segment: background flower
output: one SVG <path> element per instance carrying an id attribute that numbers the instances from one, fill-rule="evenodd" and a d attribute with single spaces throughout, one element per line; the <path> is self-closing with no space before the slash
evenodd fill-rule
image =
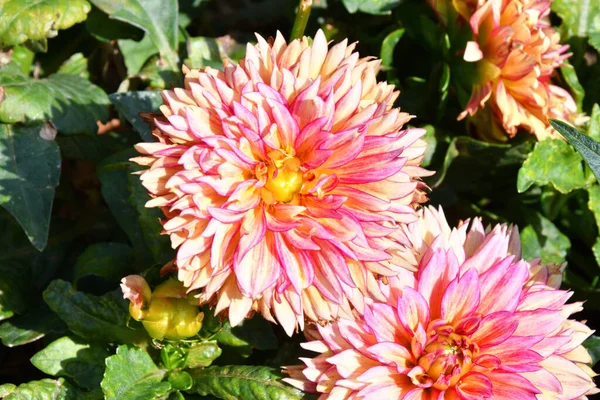
<path id="1" fill-rule="evenodd" d="M 162 116 L 156 116 L 154 133 L 160 143 L 141 143 L 135 147 L 144 155 L 133 160 L 149 167 L 140 177 L 153 198 L 146 206 L 163 208 L 166 218 L 162 227 L 178 250 L 176 262 L 180 279 L 191 290 L 203 288 L 200 299 L 216 303 L 216 313 L 228 308 L 231 325 L 239 324 L 252 308 L 270 320 L 277 319 L 289 334 L 307 317 L 314 320 L 329 320 L 337 316 L 340 307 L 349 312 L 349 300 L 359 308 L 370 287 L 377 289 L 375 275 L 394 276 L 400 268 L 393 258 L 394 234 L 403 223 L 415 221 L 415 206 L 426 199 L 419 178 L 430 174 L 419 166 L 426 146 L 420 139 L 425 130 L 402 128 L 413 117 L 391 107 L 399 93 L 389 84 L 375 81 L 380 60 L 359 57 L 345 40 L 329 49 L 323 31 L 318 31 L 311 46 L 307 37 L 287 44 L 280 34 L 269 43 L 259 36 L 257 46 L 248 45 L 245 58 L 235 65 L 225 60 L 223 72 L 214 69 L 186 70 L 185 87 L 163 92 Z"/>
<path id="2" fill-rule="evenodd" d="M 467 107 L 459 117 L 474 116 L 473 120 L 480 135 L 496 140 L 505 140 L 505 131 L 512 138 L 520 127 L 531 132 L 540 140 L 546 137 L 559 135 L 549 126 L 548 118 L 559 118 L 577 124 L 585 123 L 585 118 L 578 113 L 576 105 L 571 96 L 566 90 L 552 84 L 552 74 L 571 54 L 566 52 L 569 46 L 560 44 L 560 36 L 549 24 L 550 1 L 516 0 L 488 0 L 480 4 L 468 20 L 476 39 L 467 44 L 464 55 L 464 61 L 477 62 L 478 75 Z"/>
<path id="3" fill-rule="evenodd" d="M 288 382 L 306 390 L 323 393 L 322 398 L 477 399 L 495 398 L 522 399 L 552 398 L 561 399 L 578 399 L 595 392 L 590 356 L 581 344 L 592 332 L 585 324 L 567 318 L 581 309 L 581 303 L 565 304 L 572 293 L 556 289 L 559 282 L 551 269 L 533 266 L 519 258 L 520 249 L 514 227 L 498 226 L 486 233 L 476 219 L 468 232 L 465 225 L 453 230 L 449 229 L 441 211 L 429 210 L 428 216 L 415 225 L 414 241 L 422 240 L 422 246 L 416 250 L 419 270 L 412 279 L 406 277 L 400 284 L 392 286 L 387 303 L 376 302 L 365 307 L 364 316 L 358 316 L 353 320 L 342 320 L 326 326 L 316 326 L 305 334 L 311 341 L 302 346 L 321 355 L 303 360 L 307 368 L 291 367 Z"/>

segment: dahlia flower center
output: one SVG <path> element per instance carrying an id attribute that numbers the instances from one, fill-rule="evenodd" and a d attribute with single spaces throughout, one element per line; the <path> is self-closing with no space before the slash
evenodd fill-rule
<path id="1" fill-rule="evenodd" d="M 441 335 L 424 349 L 424 354 L 420 358 L 418 362 L 419 366 L 425 371 L 426 377 L 430 378 L 434 388 L 440 390 L 444 390 L 456 384 L 464 374 L 466 374 L 471 368 L 475 346 L 471 345 L 469 341 L 466 337 L 453 333 L 447 336 Z M 420 381 L 423 381 L 425 377 L 420 377 Z"/>
<path id="2" fill-rule="evenodd" d="M 296 194 L 302 189 L 303 181 L 303 173 L 299 168 L 299 163 L 297 159 L 292 158 L 283 163 L 278 162 L 273 165 L 269 165 L 267 173 L 268 173 L 267 182 L 264 187 L 272 194 L 275 201 L 286 203 L 291 202 Z"/>

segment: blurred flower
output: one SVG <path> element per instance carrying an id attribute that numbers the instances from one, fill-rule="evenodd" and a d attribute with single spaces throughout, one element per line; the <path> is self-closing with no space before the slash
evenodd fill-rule
<path id="1" fill-rule="evenodd" d="M 560 137 L 549 124 L 548 118 L 556 118 L 569 121 L 577 125 L 585 122 L 586 118 L 578 113 L 575 102 L 568 92 L 551 83 L 551 78 L 556 68 L 561 66 L 570 53 L 566 53 L 568 46 L 560 44 L 560 36 L 549 24 L 550 0 L 488 0 L 483 2 L 463 2 L 463 15 L 468 15 L 468 10 L 478 6 L 469 19 L 476 40 L 467 43 L 464 59 L 469 62 L 477 62 L 478 75 L 468 104 L 460 119 L 470 115 L 480 135 L 495 140 L 505 140 L 507 134 L 514 137 L 520 127 L 527 130 L 541 140 L 549 136 Z"/>
<path id="2" fill-rule="evenodd" d="M 581 310 L 581 303 L 565 304 L 572 293 L 547 285 L 561 283 L 549 278 L 557 275 L 550 268 L 532 267 L 517 256 L 520 251 L 516 229 L 499 225 L 486 234 L 478 220 L 467 232 L 466 225 L 450 230 L 441 211 L 430 210 L 412 237 L 420 246 L 415 253 L 419 263 L 419 273 L 391 286 L 388 302 L 378 302 L 365 306 L 364 317 L 357 314 L 353 320 L 341 320 L 325 326 L 315 326 L 305 332 L 310 341 L 302 347 L 322 354 L 313 358 L 302 359 L 307 367 L 288 367 L 288 382 L 304 390 L 322 393 L 322 398 L 413 399 L 580 399 L 597 391 L 592 379 L 591 358 L 582 343 L 592 332 L 585 324 L 567 318 L 572 314 Z"/>
<path id="3" fill-rule="evenodd" d="M 161 207 L 165 215 L 164 232 L 170 235 L 173 247 L 178 249 L 176 262 L 180 279 L 190 291 L 204 287 L 199 300 L 216 304 L 215 314 L 228 309 L 231 325 L 237 325 L 254 309 L 273 322 L 277 319 L 291 336 L 298 323 L 302 329 L 305 316 L 313 320 L 331 320 L 342 313 L 350 314 L 350 302 L 359 308 L 371 288 L 378 290 L 376 275 L 395 276 L 401 268 L 394 260 L 394 234 L 402 224 L 416 220 L 414 208 L 426 199 L 420 177 L 431 174 L 418 166 L 424 154 L 423 130 L 402 128 L 413 117 L 391 107 L 399 94 L 390 84 L 375 82 L 380 60 L 360 57 L 346 40 L 329 49 L 324 34 L 319 30 L 311 44 L 306 37 L 287 44 L 280 34 L 269 43 L 259 36 L 257 46 L 248 44 L 246 56 L 237 66 L 225 60 L 223 72 L 209 67 L 202 71 L 185 69 L 185 87 L 163 92 L 162 116 L 154 118 L 156 143 L 143 143 L 135 146 L 142 155 L 133 161 L 151 167 L 142 173 L 141 180 L 153 198 L 146 206 Z"/>
<path id="4" fill-rule="evenodd" d="M 131 275 L 122 279 L 121 288 L 125 298 L 130 300 L 130 315 L 136 320 L 141 321 L 148 334 L 155 339 L 184 339 L 195 335 L 200 331 L 204 315 L 197 306 L 197 299 L 189 298 L 183 285 L 175 279 L 170 279 L 157 286 L 153 293 L 143 277 L 136 275 Z"/>

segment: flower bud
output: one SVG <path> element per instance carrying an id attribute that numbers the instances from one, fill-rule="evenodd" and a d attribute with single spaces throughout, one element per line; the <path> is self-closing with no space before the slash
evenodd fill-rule
<path id="1" fill-rule="evenodd" d="M 133 275 L 123 279 L 121 286 L 125 297 L 131 301 L 130 308 L 130 313 L 133 318 L 141 321 L 148 334 L 155 339 L 170 339 L 174 340 L 188 338 L 198 333 L 201 328 L 204 315 L 198 308 L 193 301 L 189 301 L 185 289 L 181 283 L 174 279 L 170 279 L 156 287 L 154 292 L 150 292 L 150 288 L 142 277 Z"/>

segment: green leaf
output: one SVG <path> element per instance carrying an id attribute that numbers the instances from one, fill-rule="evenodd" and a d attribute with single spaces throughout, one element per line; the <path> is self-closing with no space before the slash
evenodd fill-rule
<path id="1" fill-rule="evenodd" d="M 160 52 L 158 50 L 148 34 L 147 34 L 139 41 L 128 39 L 122 39 L 117 41 L 126 66 L 128 75 L 134 75 L 138 74 L 149 59 Z"/>
<path id="2" fill-rule="evenodd" d="M 187 361 L 188 353 L 188 349 L 184 346 L 177 346 L 170 343 L 166 343 L 161 349 L 161 359 L 164 366 L 168 369 L 177 369 L 185 367 Z"/>
<path id="3" fill-rule="evenodd" d="M 168 68 L 158 56 L 153 56 L 145 65 L 143 69 L 135 76 L 139 78 L 144 82 L 147 82 L 148 87 L 155 90 L 162 90 L 169 89 L 173 87 L 183 87 L 183 76 L 181 73 Z"/>
<path id="4" fill-rule="evenodd" d="M 132 131 L 128 132 L 111 132 L 100 135 L 64 135 L 59 135 L 55 139 L 60 148 L 63 159 L 78 160 L 83 160 L 94 164 L 98 164 L 103 160 L 109 156 L 132 146 L 139 141 L 139 135 Z"/>
<path id="5" fill-rule="evenodd" d="M 12 62 L 16 64 L 22 72 L 27 75 L 30 73 L 33 62 L 35 55 L 36 54 L 24 46 L 16 46 L 11 50 L 13 50 L 12 57 Z"/>
<path id="6" fill-rule="evenodd" d="M 208 66 L 215 68 L 222 69 L 222 61 L 221 54 L 217 40 L 215 38 L 203 37 L 192 37 L 187 40 L 187 47 L 188 57 L 185 61 L 185 64 L 190 68 L 204 68 Z"/>
<path id="7" fill-rule="evenodd" d="M 35 305 L 36 300 L 42 300 L 37 296 L 52 278 L 58 267 L 63 261 L 65 253 L 73 238 L 73 230 L 67 231 L 59 218 L 55 218 L 51 231 L 51 238 L 45 250 L 41 252 L 32 245 L 19 225 L 11 215 L 5 210 L 0 207 L 0 231 L 3 235 L 0 244 L 0 301 L 0 320 L 10 317 L 14 313 L 21 314 L 25 312 L 30 305 Z"/>
<path id="8" fill-rule="evenodd" d="M 528 213 L 527 219 L 529 224 L 521 231 L 521 236 L 523 259 L 529 260 L 534 258 L 541 257 L 543 263 L 561 263 L 565 260 L 567 252 L 571 245 L 568 237 L 561 233 L 559 229 L 549 220 L 536 212 Z"/>
<path id="9" fill-rule="evenodd" d="M 193 383 L 193 379 L 191 377 L 187 372 L 183 371 L 171 371 L 168 375 L 168 381 L 173 389 L 180 390 L 188 390 L 192 387 Z"/>
<path id="10" fill-rule="evenodd" d="M 93 5 L 86 21 L 86 30 L 99 41 L 108 43 L 112 40 L 127 39 L 141 40 L 144 36 L 144 32 L 141 30 L 127 23 L 112 19 L 105 13 Z"/>
<path id="11" fill-rule="evenodd" d="M 596 49 L 596 51 L 600 52 L 600 31 L 596 31 L 598 32 L 590 32 L 589 35 L 589 44 Z"/>
<path id="12" fill-rule="evenodd" d="M 17 386 L 13 384 L 7 383 L 8 384 L 4 384 L 0 385 L 0 399 L 4 398 L 14 391 L 15 390 Z"/>
<path id="13" fill-rule="evenodd" d="M 110 0 L 91 0 L 95 5 L 114 19 L 126 22 L 143 30 L 147 33 L 154 44 L 159 50 L 161 55 L 172 70 L 177 70 L 179 61 L 177 52 L 178 46 L 178 7 L 177 0 L 122 0 L 118 2 Z"/>
<path id="14" fill-rule="evenodd" d="M 84 133 L 97 134 L 97 121 L 106 122 L 109 116 L 108 111 L 109 98 L 102 89 L 80 76 L 61 73 L 52 75 L 45 79 L 34 79 L 25 75 L 14 65 L 10 64 L 0 69 L 0 84 L 4 89 L 6 98 L 0 105 L 0 122 L 11 123 L 23 122 L 33 120 L 50 120 L 60 133 L 69 134 Z"/>
<path id="15" fill-rule="evenodd" d="M 205 68 L 207 66 L 222 70 L 223 68 L 223 59 L 226 58 L 234 62 L 239 61 L 245 54 L 245 47 L 237 42 L 230 36 L 223 36 L 218 38 L 202 37 L 192 37 L 187 39 L 187 48 L 188 58 L 183 62 L 190 68 Z"/>
<path id="16" fill-rule="evenodd" d="M 163 100 L 158 91 L 133 91 L 135 92 L 117 93 L 109 95 L 109 99 L 113 104 L 123 115 L 127 120 L 140 135 L 144 142 L 150 142 L 155 141 L 155 138 L 152 136 L 149 124 L 142 119 L 138 114 L 149 112 L 159 112 L 159 106 L 163 104 Z"/>
<path id="17" fill-rule="evenodd" d="M 20 44 L 28 40 L 39 40 L 56 36 L 59 30 L 66 29 L 77 23 L 84 21 L 91 7 L 87 0 L 4 0 L 0 5 L 0 48 Z"/>
<path id="18" fill-rule="evenodd" d="M 548 186 L 544 188 L 540 198 L 540 202 L 541 208 L 545 216 L 552 220 L 556 219 L 568 200 L 568 196 L 559 192 Z"/>
<path id="19" fill-rule="evenodd" d="M 135 207 L 129 201 L 131 193 L 128 187 L 131 178 L 132 164 L 128 159 L 138 154 L 132 149 L 128 149 L 112 156 L 102 161 L 97 169 L 97 175 L 102 185 L 101 190 L 104 199 L 120 226 L 127 235 L 132 244 L 136 256 L 141 264 L 152 264 L 151 254 L 144 242 L 144 233 L 140 227 L 138 220 L 139 214 Z M 158 232 L 149 232 L 157 236 Z"/>
<path id="20" fill-rule="evenodd" d="M 138 348 L 127 345 L 123 345 L 118 347 L 116 354 L 106 359 L 106 370 L 101 384 L 106 400 L 120 400 L 124 399 L 133 400 L 143 400 L 154 399 L 171 391 L 171 385 L 167 382 L 161 382 L 167 371 L 160 369 L 156 366 L 147 352 Z"/>
<path id="21" fill-rule="evenodd" d="M 88 61 L 82 53 L 75 53 L 58 68 L 58 73 L 75 75 L 85 79 L 89 79 L 88 65 Z"/>
<path id="22" fill-rule="evenodd" d="M 401 0 L 342 0 L 342 1 L 349 13 L 355 13 L 358 11 L 369 14 L 379 15 L 386 14 L 390 14 L 392 9 L 399 5 L 401 2 Z"/>
<path id="23" fill-rule="evenodd" d="M 436 128 L 432 125 L 426 125 L 421 128 L 427 130 L 425 134 L 422 138 L 426 143 L 426 148 L 422 163 L 421 164 L 424 168 L 431 164 L 437 148 L 438 146 L 438 139 L 436 135 Z"/>
<path id="24" fill-rule="evenodd" d="M 550 120 L 550 124 L 561 134 L 566 138 L 581 155 L 591 169 L 598 180 L 600 181 L 600 144 L 589 137 L 579 132 L 574 128 L 564 122 L 556 120 Z"/>
<path id="25" fill-rule="evenodd" d="M 20 346 L 37 340 L 50 333 L 63 331 L 67 328 L 54 312 L 52 312 L 44 302 L 41 300 L 37 307 L 29 310 L 24 314 L 10 319 L 4 322 L 0 326 L 0 337 L 2 344 L 8 347 Z"/>
<path id="26" fill-rule="evenodd" d="M 87 247 L 83 253 L 77 258 L 74 269 L 74 279 L 76 281 L 87 275 L 95 275 L 104 278 L 109 281 L 118 282 L 124 276 L 134 271 L 133 267 L 134 261 L 133 249 L 128 245 L 120 243 L 97 243 Z"/>
<path id="27" fill-rule="evenodd" d="M 568 61 L 564 61 L 560 69 L 564 79 L 571 90 L 575 101 L 579 110 L 581 110 L 583 102 L 585 95 L 585 91 L 583 87 L 580 83 L 575 69 Z"/>
<path id="28" fill-rule="evenodd" d="M 191 346 L 188 350 L 187 360 L 185 364 L 186 368 L 191 368 L 206 367 L 212 364 L 213 361 L 221 355 L 222 351 L 214 340 L 209 341 L 205 341 L 196 343 Z"/>
<path id="29" fill-rule="evenodd" d="M 77 400 L 79 397 L 75 389 L 62 378 L 56 380 L 48 379 L 44 379 L 37 381 L 33 381 L 19 385 L 16 389 L 9 394 L 4 400 Z"/>
<path id="30" fill-rule="evenodd" d="M 590 115 L 590 124 L 588 130 L 588 136 L 596 141 L 600 141 L 600 106 L 597 104 L 593 104 L 592 111 Z"/>
<path id="31" fill-rule="evenodd" d="M 581 156 L 575 152 L 575 150 L 564 141 L 560 139 L 547 139 L 537 143 L 532 153 L 531 152 L 519 171 L 517 182 L 517 191 L 523 192 L 530 188 L 534 183 L 541 186 L 551 184 L 557 190 L 562 193 L 568 193 L 572 190 L 585 187 L 586 185 Z"/>
<path id="32" fill-rule="evenodd" d="M 596 222 L 596 226 L 600 228 L 600 186 L 596 184 L 589 187 L 588 192 L 589 196 L 588 207 L 593 214 Z M 598 265 L 600 265 L 600 237 L 598 237 L 592 249 L 596 259 Z"/>
<path id="33" fill-rule="evenodd" d="M 48 50 L 48 40 L 45 38 L 38 40 L 29 40 L 24 43 L 24 46 L 28 48 L 31 51 L 35 53 L 46 53 Z"/>
<path id="34" fill-rule="evenodd" d="M 600 15 L 600 2 L 593 0 L 556 0 L 552 2 L 552 10 L 562 18 L 564 26 L 566 27 L 568 36 L 572 36 L 585 37 L 589 35 L 597 35 L 600 31 L 600 18 L 597 17 Z M 568 37 L 563 39 L 568 39 Z"/>
<path id="35" fill-rule="evenodd" d="M 396 46 L 404 34 L 405 30 L 403 29 L 397 29 L 386 36 L 383 41 L 381 47 L 381 53 L 382 66 L 386 68 L 391 68 L 393 63 L 394 50 Z"/>
<path id="36" fill-rule="evenodd" d="M 146 336 L 145 332 L 128 328 L 126 323 L 129 319 L 128 302 L 123 298 L 120 290 L 110 292 L 102 296 L 96 296 L 73 290 L 72 285 L 66 281 L 54 280 L 43 293 L 44 300 L 49 306 L 67 325 L 71 331 L 87 340 L 104 342 L 135 343 L 145 340 Z"/>
<path id="37" fill-rule="evenodd" d="M 589 353 L 592 358 L 592 367 L 600 360 L 600 336 L 592 335 L 583 342 L 583 346 L 587 349 Z"/>
<path id="38" fill-rule="evenodd" d="M 600 237 L 598 237 L 592 247 L 592 251 L 594 255 L 597 265 L 600 265 Z"/>
<path id="39" fill-rule="evenodd" d="M 11 261 L 0 264 L 0 276 L 3 276 L 0 280 L 0 320 L 12 317 L 16 313 L 23 313 L 27 307 L 27 292 L 29 288 L 28 281 L 31 277 L 31 271 L 27 268 L 20 268 L 19 264 L 13 261 Z"/>
<path id="40" fill-rule="evenodd" d="M 44 126 L 39 124 L 32 126 L 16 126 L 0 124 L 0 205 L 9 211 L 17 220 L 24 230 L 32 244 L 40 251 L 46 246 L 48 236 L 50 217 L 55 190 L 59 180 L 61 159 L 58 147 L 55 142 L 42 139 L 39 134 Z"/>
<path id="41" fill-rule="evenodd" d="M 459 136 L 452 139 L 445 156 L 441 170 L 438 170 L 431 185 L 434 189 L 443 183 L 457 188 L 461 187 L 470 188 L 473 182 L 481 182 L 481 174 L 494 169 L 497 174 L 503 167 L 514 167 L 519 165 L 525 160 L 531 149 L 531 142 L 526 141 L 517 145 L 495 144 L 477 140 L 466 136 Z"/>
<path id="42" fill-rule="evenodd" d="M 186 400 L 186 396 L 185 398 L 179 391 L 175 391 L 170 393 L 168 398 L 166 399 L 169 400 Z M 204 397 L 202 397 L 202 400 L 211 400 Z M 189 397 L 188 395 L 188 400 L 193 400 Z"/>
<path id="43" fill-rule="evenodd" d="M 194 385 L 190 391 L 204 396 L 211 395 L 224 399 L 232 400 L 236 399 L 245 400 L 294 400 L 303 398 L 303 393 L 297 389 L 281 382 L 281 374 L 275 370 L 267 367 L 253 366 L 214 366 L 202 369 L 189 370 L 190 374 L 194 380 Z"/>
<path id="44" fill-rule="evenodd" d="M 110 354 L 104 347 L 97 345 L 91 345 L 78 339 L 65 336 L 51 343 L 45 348 L 34 355 L 31 359 L 31 363 L 40 370 L 46 374 L 58 377 L 71 377 L 81 387 L 90 390 L 99 385 L 103 377 L 105 366 L 104 361 Z"/>

